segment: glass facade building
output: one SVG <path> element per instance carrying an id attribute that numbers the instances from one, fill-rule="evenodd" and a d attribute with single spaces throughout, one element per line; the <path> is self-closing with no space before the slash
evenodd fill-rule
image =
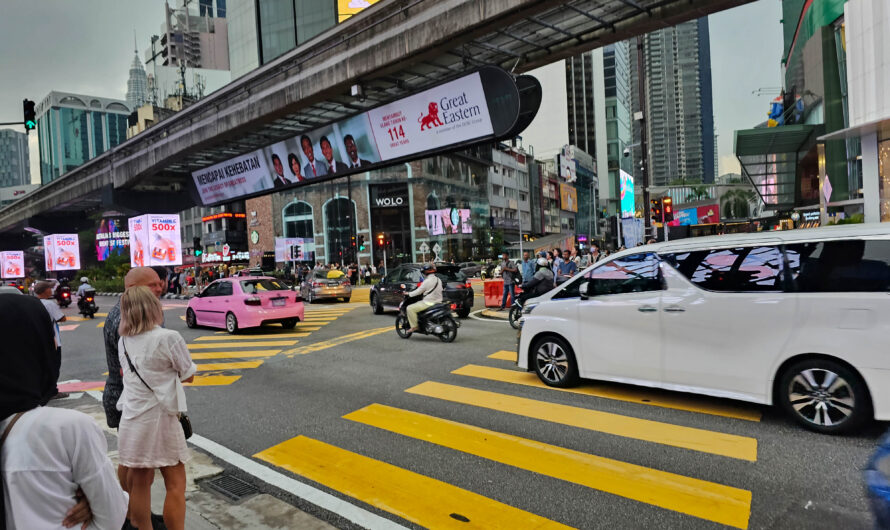
<path id="1" fill-rule="evenodd" d="M 41 183 L 46 184 L 126 140 L 127 118 L 131 111 L 126 102 L 82 95 L 52 92 L 37 106 L 37 116 L 40 152 L 40 161 Z"/>
<path id="2" fill-rule="evenodd" d="M 9 129 L 2 129 L 0 133 L 0 187 L 5 187 L 27 185 L 31 183 L 29 153 L 29 148 L 26 134 Z"/>

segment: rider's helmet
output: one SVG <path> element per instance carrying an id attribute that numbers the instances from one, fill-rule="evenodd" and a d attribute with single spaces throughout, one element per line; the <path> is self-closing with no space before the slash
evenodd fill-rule
<path id="1" fill-rule="evenodd" d="M 87 277 L 81 277 L 80 280 L 81 283 L 88 283 L 88 281 L 89 281 Z"/>
<path id="2" fill-rule="evenodd" d="M 549 268 L 549 263 L 546 258 L 542 257 L 539 257 L 536 262 L 538 269 L 545 268 Z"/>
<path id="3" fill-rule="evenodd" d="M 428 264 L 424 264 L 421 268 L 421 272 L 426 275 L 435 272 L 435 267 L 433 264 L 427 263 Z"/>

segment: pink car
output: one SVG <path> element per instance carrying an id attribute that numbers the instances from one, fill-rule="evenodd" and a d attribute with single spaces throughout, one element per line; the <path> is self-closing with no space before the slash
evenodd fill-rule
<path id="1" fill-rule="evenodd" d="M 261 326 L 270 323 L 281 323 L 282 327 L 291 329 L 304 319 L 304 308 L 302 299 L 282 282 L 272 277 L 254 276 L 220 279 L 210 284 L 198 295 L 190 300 L 186 314 L 186 323 L 189 328 L 204 326 L 224 328 L 230 333 L 236 333 L 238 329 Z"/>

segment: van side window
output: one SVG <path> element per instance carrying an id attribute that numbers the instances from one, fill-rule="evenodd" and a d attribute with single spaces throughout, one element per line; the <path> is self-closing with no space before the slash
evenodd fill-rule
<path id="1" fill-rule="evenodd" d="M 755 246 L 695 251 L 670 255 L 666 258 L 675 268 L 694 284 L 706 290 L 726 292 L 746 292 L 783 291 L 782 273 L 783 261 L 781 252 L 777 246 Z"/>
<path id="2" fill-rule="evenodd" d="M 641 253 L 628 256 L 608 262 L 584 274 L 583 278 L 572 281 L 564 286 L 553 299 L 579 297 L 579 286 L 586 281 L 588 284 L 588 296 L 598 296 L 663 290 L 663 284 L 658 265 L 660 260 L 654 253 Z"/>
<path id="3" fill-rule="evenodd" d="M 786 246 L 786 253 L 794 287 L 798 292 L 890 292 L 890 240 L 841 240 L 835 241 L 790 244 Z"/>

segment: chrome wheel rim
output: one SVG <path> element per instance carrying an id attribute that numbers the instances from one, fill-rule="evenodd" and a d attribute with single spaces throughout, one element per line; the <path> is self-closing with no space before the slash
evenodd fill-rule
<path id="1" fill-rule="evenodd" d="M 226 317 L 226 325 L 227 329 L 230 333 L 234 331 L 236 327 L 236 323 L 235 316 L 230 314 Z"/>
<path id="2" fill-rule="evenodd" d="M 567 355 L 561 346 L 553 342 L 546 342 L 540 345 L 536 353 L 536 363 L 539 374 L 546 380 L 550 382 L 557 383 L 561 381 L 566 377 L 569 368 Z"/>
<path id="3" fill-rule="evenodd" d="M 787 389 L 789 402 L 796 413 L 811 423 L 821 426 L 828 427 L 839 425 L 845 421 L 853 414 L 856 405 L 854 393 L 851 384 L 838 374 L 830 370 L 819 368 L 810 368 L 800 372 L 792 378 Z"/>
<path id="4" fill-rule="evenodd" d="M 187 325 L 190 327 L 194 327 L 196 323 L 195 316 L 194 312 L 192 310 L 188 310 L 186 315 L 187 321 Z"/>

